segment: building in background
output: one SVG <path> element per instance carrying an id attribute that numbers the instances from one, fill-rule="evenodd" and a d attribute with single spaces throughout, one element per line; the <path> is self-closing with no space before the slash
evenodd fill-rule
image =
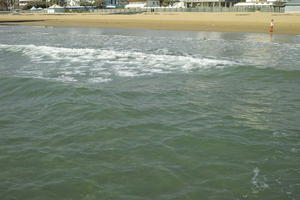
<path id="1" fill-rule="evenodd" d="M 242 2 L 235 4 L 235 7 L 241 7 L 258 8 L 263 8 L 267 7 L 271 8 L 276 7 L 283 7 L 285 2 L 288 0 L 246 0 L 246 2 Z"/>
<path id="2" fill-rule="evenodd" d="M 70 6 L 79 6 L 83 3 L 88 3 L 92 4 L 96 1 L 92 0 L 66 0 L 65 3 L 65 5 Z"/>
<path id="3" fill-rule="evenodd" d="M 179 0 L 185 5 L 183 6 L 187 8 L 202 7 L 230 7 L 239 2 L 241 1 L 239 0 Z"/>
<path id="4" fill-rule="evenodd" d="M 156 7 L 160 7 L 160 1 L 158 0 L 128 0 L 129 5 L 128 3 L 125 7 L 126 8 L 142 8 L 153 7 L 151 8 Z"/>
<path id="5" fill-rule="evenodd" d="M 126 0 L 106 0 L 105 3 L 106 6 L 104 7 L 109 8 L 124 8 L 128 3 L 128 1 Z"/>
<path id="6" fill-rule="evenodd" d="M 56 3 L 52 2 L 50 1 L 52 0 L 19 0 L 19 5 L 21 8 L 27 5 L 28 3 L 35 2 L 40 5 L 44 3 L 47 4 L 44 6 L 48 7 Z M 67 3 L 66 2 L 65 0 L 58 0 L 57 3 L 58 5 L 63 6 Z"/>
<path id="7" fill-rule="evenodd" d="M 285 13 L 300 13 L 300 0 L 290 0 L 286 3 L 285 4 Z"/>

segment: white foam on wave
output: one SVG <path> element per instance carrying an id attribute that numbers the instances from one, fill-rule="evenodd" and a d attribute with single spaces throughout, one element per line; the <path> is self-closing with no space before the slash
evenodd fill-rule
<path id="1" fill-rule="evenodd" d="M 63 75 L 57 78 L 55 78 L 56 80 L 64 82 L 76 82 L 78 81 L 74 78 L 69 76 L 65 76 Z"/>
<path id="2" fill-rule="evenodd" d="M 190 55 L 180 56 L 164 54 L 153 54 L 134 51 L 118 50 L 93 49 L 79 48 L 69 48 L 45 46 L 27 45 L 8 45 L 0 44 L 0 49 L 4 49 L 9 52 L 15 53 L 20 52 L 25 56 L 27 56 L 35 66 L 33 69 L 32 64 L 23 66 L 19 69 L 21 72 L 30 73 L 30 71 L 38 70 L 42 71 L 42 77 L 49 79 L 53 78 L 58 80 L 67 81 L 76 81 L 97 82 L 96 80 L 106 80 L 102 82 L 105 82 L 112 80 L 114 76 L 123 77 L 130 77 L 143 76 L 162 73 L 169 73 L 178 72 L 189 73 L 194 70 L 213 68 L 222 68 L 236 64 L 234 61 L 222 60 L 214 58 L 205 58 L 198 56 L 194 56 Z"/>
<path id="3" fill-rule="evenodd" d="M 268 188 L 269 188 L 269 185 L 265 183 L 266 179 L 266 177 L 260 177 L 259 175 L 260 171 L 257 167 L 253 169 L 253 173 L 254 173 L 253 177 L 251 179 L 251 184 L 253 185 L 251 189 L 252 189 L 252 193 L 256 193 L 255 194 Z"/>
<path id="4" fill-rule="evenodd" d="M 88 82 L 93 83 L 102 83 L 111 81 L 113 79 L 108 78 L 104 78 L 98 77 L 96 78 L 92 78 L 88 79 Z"/>

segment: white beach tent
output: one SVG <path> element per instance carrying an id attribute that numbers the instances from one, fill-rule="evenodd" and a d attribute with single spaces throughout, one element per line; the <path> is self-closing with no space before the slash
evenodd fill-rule
<path id="1" fill-rule="evenodd" d="M 36 10 L 38 9 L 33 6 L 30 10 Z"/>
<path id="2" fill-rule="evenodd" d="M 48 11 L 48 13 L 64 13 L 64 8 L 56 4 L 53 5 L 47 9 Z"/>

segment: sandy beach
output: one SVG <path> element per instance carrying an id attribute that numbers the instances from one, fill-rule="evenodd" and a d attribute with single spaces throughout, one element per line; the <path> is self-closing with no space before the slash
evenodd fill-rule
<path id="1" fill-rule="evenodd" d="M 201 13 L 167 13 L 147 13 L 127 15 L 119 14 L 102 15 L 100 14 L 88 14 L 84 13 L 80 14 L 20 14 L 16 15 L 10 14 L 0 16 L 0 25 L 15 25 L 38 26 L 71 27 L 84 27 L 107 28 L 137 28 L 163 30 L 183 30 L 206 31 L 233 32 L 245 32 L 268 33 L 268 28 L 271 19 L 274 19 L 275 23 L 274 33 L 281 34 L 300 35 L 300 14 L 270 13 L 255 12 L 255 13 Z"/>

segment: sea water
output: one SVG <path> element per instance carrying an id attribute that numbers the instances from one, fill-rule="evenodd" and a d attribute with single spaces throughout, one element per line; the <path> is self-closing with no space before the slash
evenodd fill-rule
<path id="1" fill-rule="evenodd" d="M 0 30 L 0 200 L 9 200 L 174 200 L 213 200 L 222 199 L 226 200 L 253 199 L 275 200 L 300 199 L 300 36 L 273 35 L 265 34 L 174 31 L 162 31 L 135 29 L 102 29 L 2 26 Z"/>

